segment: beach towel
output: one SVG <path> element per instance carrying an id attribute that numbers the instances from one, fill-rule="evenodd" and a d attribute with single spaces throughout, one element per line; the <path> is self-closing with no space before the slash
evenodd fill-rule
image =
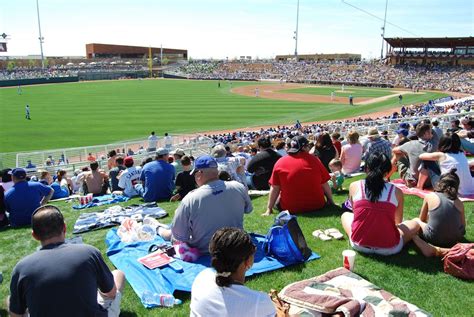
<path id="1" fill-rule="evenodd" d="M 128 201 L 130 198 L 126 196 L 113 194 L 109 194 L 111 195 L 106 195 L 94 197 L 92 201 L 90 203 L 84 204 L 80 204 L 72 205 L 73 209 L 79 209 L 77 210 L 84 209 L 99 206 L 111 204 Z"/>
<path id="2" fill-rule="evenodd" d="M 290 313 L 298 308 L 308 311 L 305 316 L 319 316 L 323 313 L 326 314 L 343 313 L 344 316 L 363 316 L 367 317 L 384 316 L 431 316 L 431 314 L 397 297 L 373 284 L 356 274 L 344 268 L 338 268 L 316 277 L 290 284 L 280 291 L 279 297 L 291 306 Z"/>
<path id="3" fill-rule="evenodd" d="M 401 179 L 395 179 L 390 182 L 393 184 L 398 188 L 405 194 L 410 195 L 415 195 L 421 198 L 423 198 L 428 194 L 434 192 L 431 190 L 423 190 L 416 188 L 409 188 L 409 187 L 405 185 L 404 181 Z M 463 202 L 470 202 L 474 201 L 474 195 L 469 195 L 471 196 L 467 196 L 463 197 L 459 196 L 459 199 Z"/>
<path id="4" fill-rule="evenodd" d="M 76 234 L 90 231 L 120 225 L 122 221 L 128 218 L 133 218 L 139 220 L 148 215 L 154 218 L 162 218 L 167 216 L 169 214 L 155 203 L 147 203 L 149 204 L 135 205 L 131 205 L 126 207 L 118 206 L 112 206 L 102 211 L 89 213 L 82 213 L 78 218 L 74 226 L 73 233 Z"/>
<path id="5" fill-rule="evenodd" d="M 116 268 L 122 270 L 131 286 L 145 307 L 149 308 L 155 305 L 146 304 L 142 299 L 142 294 L 147 290 L 152 293 L 163 294 L 173 294 L 176 290 L 190 292 L 195 277 L 204 269 L 210 267 L 210 256 L 201 256 L 196 263 L 185 262 L 179 259 L 174 260 L 183 268 L 182 272 L 177 271 L 167 265 L 159 269 L 150 270 L 136 260 L 148 254 L 149 247 L 153 244 L 160 244 L 165 242 L 159 235 L 152 241 L 132 243 L 128 244 L 121 242 L 120 238 L 117 234 L 117 229 L 113 228 L 106 234 L 106 243 L 108 247 L 107 255 Z M 296 263 L 282 263 L 274 258 L 266 256 L 263 247 L 265 240 L 264 235 L 251 234 L 252 239 L 257 247 L 253 267 L 246 272 L 246 276 L 249 276 L 269 271 L 277 270 Z M 306 262 L 320 258 L 319 254 L 313 253 Z"/>

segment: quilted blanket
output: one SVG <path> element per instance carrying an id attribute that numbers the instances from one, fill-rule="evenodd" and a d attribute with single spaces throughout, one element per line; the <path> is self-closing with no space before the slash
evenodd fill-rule
<path id="1" fill-rule="evenodd" d="M 294 306 L 304 308 L 308 316 L 319 316 L 323 313 L 330 314 L 341 313 L 345 316 L 364 316 L 368 317 L 379 316 L 432 316 L 427 312 L 422 310 L 416 306 L 405 301 L 397 297 L 344 268 L 338 268 L 317 277 L 293 283 L 285 287 L 279 294 L 280 298 Z"/>

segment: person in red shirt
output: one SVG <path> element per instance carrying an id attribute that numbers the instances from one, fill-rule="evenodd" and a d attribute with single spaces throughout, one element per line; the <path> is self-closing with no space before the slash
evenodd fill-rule
<path id="1" fill-rule="evenodd" d="M 327 182 L 331 179 L 329 174 L 319 159 L 315 156 L 308 153 L 310 149 L 308 140 L 302 136 L 297 136 L 292 139 L 290 148 L 287 155 L 276 162 L 269 183 L 271 186 L 266 212 L 262 215 L 267 216 L 271 214 L 275 204 L 278 210 L 287 210 L 292 214 L 309 212 L 318 210 L 324 207 L 326 203 L 326 198 L 328 204 L 334 204 L 330 187 Z M 280 201 L 277 203 L 278 197 Z"/>
<path id="2" fill-rule="evenodd" d="M 335 148 L 336 148 L 337 154 L 337 158 L 339 158 L 341 154 L 342 146 L 342 144 L 339 139 L 340 139 L 340 134 L 337 132 L 333 132 L 331 136 L 332 142 Z"/>

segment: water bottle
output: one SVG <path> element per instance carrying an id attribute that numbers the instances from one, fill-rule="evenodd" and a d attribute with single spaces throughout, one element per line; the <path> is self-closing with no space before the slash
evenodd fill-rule
<path id="1" fill-rule="evenodd" d="M 182 303 L 182 301 L 178 299 L 176 299 L 173 295 L 169 294 L 161 294 L 153 293 L 149 290 L 145 290 L 142 294 L 142 300 L 145 305 L 153 306 L 172 307 L 175 305 L 178 305 Z"/>
<path id="2" fill-rule="evenodd" d="M 174 307 L 172 306 L 177 305 L 181 304 L 181 300 L 175 298 L 173 295 L 169 294 L 159 294 L 158 296 L 160 305 L 164 307 Z"/>

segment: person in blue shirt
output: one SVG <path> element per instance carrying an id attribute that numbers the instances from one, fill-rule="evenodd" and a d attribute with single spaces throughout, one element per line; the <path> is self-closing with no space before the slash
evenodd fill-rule
<path id="1" fill-rule="evenodd" d="M 26 179 L 26 171 L 22 168 L 16 168 L 11 171 L 14 185 L 5 194 L 5 205 L 6 209 L 9 213 L 9 220 L 12 227 L 22 226 L 31 224 L 31 216 L 36 209 L 41 206 L 46 204 L 50 200 L 54 193 L 53 189 L 38 182 L 28 182 Z"/>
<path id="2" fill-rule="evenodd" d="M 168 200 L 172 197 L 175 186 L 174 180 L 175 178 L 175 167 L 168 163 L 169 151 L 163 147 L 156 150 L 156 160 L 148 163 L 143 167 L 140 178 L 143 184 L 138 184 L 134 187 L 139 194 L 143 198 L 145 202 L 153 202 L 159 200 Z"/>

